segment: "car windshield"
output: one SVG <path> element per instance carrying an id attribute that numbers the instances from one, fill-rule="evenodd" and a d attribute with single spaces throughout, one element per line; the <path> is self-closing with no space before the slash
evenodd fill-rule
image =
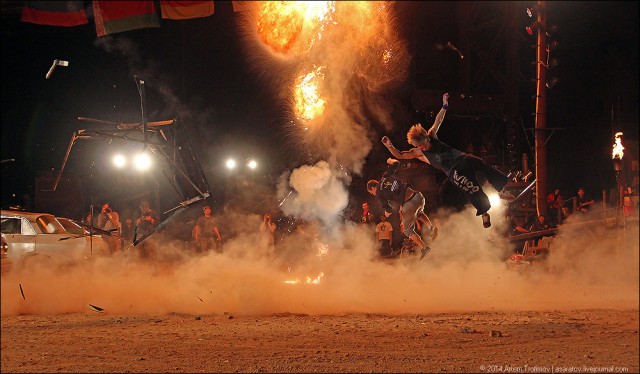
<path id="1" fill-rule="evenodd" d="M 36 219 L 36 223 L 43 233 L 50 234 L 62 234 L 67 232 L 62 225 L 52 216 L 43 215 Z"/>
<path id="2" fill-rule="evenodd" d="M 84 229 L 69 219 L 65 218 L 59 218 L 59 217 L 55 219 L 57 219 L 67 232 L 75 234 L 84 234 Z"/>

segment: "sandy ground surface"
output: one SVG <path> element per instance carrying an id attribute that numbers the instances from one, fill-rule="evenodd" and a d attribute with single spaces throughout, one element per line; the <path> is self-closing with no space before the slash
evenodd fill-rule
<path id="1" fill-rule="evenodd" d="M 54 316 L 18 316 L 2 318 L 2 372 L 612 372 L 638 372 L 638 309 L 632 310 L 587 310 L 535 312 L 499 312 L 404 315 L 400 316 L 373 314 L 319 316 L 284 314 L 256 317 L 235 317 L 231 314 L 194 316 L 181 314 L 116 316 L 91 312 Z"/>
<path id="2" fill-rule="evenodd" d="M 179 256 L 180 250 L 170 251 L 170 243 L 160 243 L 157 261 L 140 263 L 130 252 L 93 260 L 83 265 L 43 271 L 14 271 L 2 278 L 1 370 L 9 372 L 639 372 L 639 272 L 637 228 L 623 232 L 594 228 L 559 232 L 547 261 L 521 272 L 508 268 L 501 256 L 506 244 L 491 237 L 488 230 L 451 219 L 442 229 L 437 244 L 424 262 L 410 256 L 394 261 L 380 261 L 373 250 L 370 233 L 357 226 L 343 228 L 339 235 L 320 236 L 323 244 L 302 242 L 312 255 L 292 258 L 291 253 L 261 256 L 250 236 L 226 243 L 224 253 L 197 257 Z M 98 306 L 102 311 L 91 310 L 89 305 Z"/>

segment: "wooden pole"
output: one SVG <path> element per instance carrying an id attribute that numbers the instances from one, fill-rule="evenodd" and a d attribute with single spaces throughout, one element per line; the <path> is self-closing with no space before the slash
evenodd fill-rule
<path id="1" fill-rule="evenodd" d="M 547 81 L 546 76 L 546 64 L 548 57 L 546 31 L 546 1 L 538 1 L 537 28 L 537 56 L 536 60 L 537 70 L 537 86 L 535 122 L 535 162 L 536 184 L 536 204 L 538 214 L 546 215 L 547 209 L 546 203 L 547 187 L 547 160 L 546 143 L 548 135 L 546 127 L 546 103 L 547 99 L 546 86 Z"/>

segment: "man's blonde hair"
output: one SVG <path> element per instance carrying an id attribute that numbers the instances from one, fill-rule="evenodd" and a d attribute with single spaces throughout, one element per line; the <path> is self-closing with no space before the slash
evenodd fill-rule
<path id="1" fill-rule="evenodd" d="M 377 189 L 379 184 L 379 181 L 375 180 L 369 180 L 367 184 L 367 191 L 368 191 L 372 189 Z"/>
<path id="2" fill-rule="evenodd" d="M 427 132 L 422 126 L 419 122 L 410 128 L 407 134 L 407 140 L 410 145 L 412 141 L 416 142 L 417 144 L 421 144 L 427 141 L 428 141 L 428 137 Z"/>

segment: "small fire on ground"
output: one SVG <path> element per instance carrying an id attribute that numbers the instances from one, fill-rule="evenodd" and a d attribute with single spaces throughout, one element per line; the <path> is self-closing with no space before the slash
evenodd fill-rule
<path id="1" fill-rule="evenodd" d="M 305 281 L 303 281 L 298 278 L 297 278 L 290 280 L 286 280 L 282 283 L 289 284 L 311 284 L 316 285 L 320 284 L 321 279 L 324 277 L 324 273 L 320 272 L 317 277 L 313 278 L 309 276 L 306 277 Z"/>
<path id="2" fill-rule="evenodd" d="M 288 284 L 309 284 L 316 285 L 321 283 L 321 280 L 324 276 L 324 272 L 320 272 L 315 278 L 307 275 L 304 281 L 299 278 L 292 279 L 283 281 L 283 283 Z M 329 250 L 329 245 L 319 241 L 316 245 L 317 247 L 316 257 L 321 258 L 321 259 L 328 254 Z M 288 271 L 291 271 L 290 267 Z"/>

